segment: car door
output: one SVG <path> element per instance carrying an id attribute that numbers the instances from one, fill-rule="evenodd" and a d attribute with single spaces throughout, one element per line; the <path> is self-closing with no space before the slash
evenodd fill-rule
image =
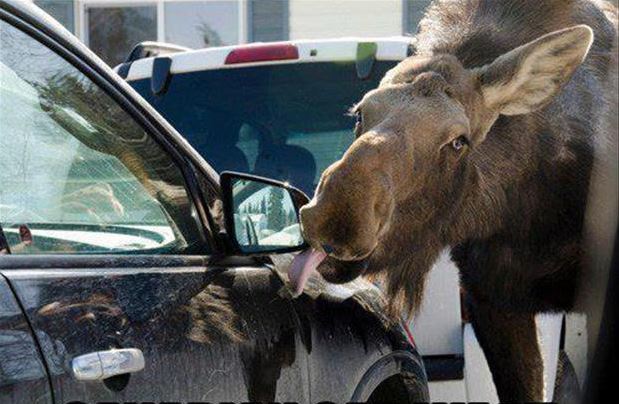
<path id="1" fill-rule="evenodd" d="M 22 19 L 0 9 L 0 192 L 0 224 L 7 242 L 0 254 L 0 269 L 18 298 L 41 351 L 51 382 L 54 402 L 223 401 L 237 402 L 258 399 L 306 401 L 307 367 L 300 352 L 295 316 L 289 301 L 275 294 L 281 284 L 275 274 L 256 261 L 240 257 L 221 261 L 225 253 L 213 239 L 191 166 L 177 145 L 135 108 L 120 89 L 91 67 L 94 62 L 63 47 L 59 36 L 48 36 Z"/>
<path id="2" fill-rule="evenodd" d="M 0 274 L 0 402 L 4 403 L 15 402 L 25 402 L 37 404 L 52 404 L 52 397 L 47 372 L 27 321 L 6 280 Z M 0 230 L 0 249 L 2 244 L 2 234 Z"/>

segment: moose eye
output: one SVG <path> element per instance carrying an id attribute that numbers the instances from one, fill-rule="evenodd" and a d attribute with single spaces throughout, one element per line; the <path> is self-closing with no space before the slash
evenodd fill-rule
<path id="1" fill-rule="evenodd" d="M 454 150 L 459 151 L 469 144 L 469 142 L 466 136 L 462 135 L 452 140 L 451 145 Z"/>
<path id="2" fill-rule="evenodd" d="M 355 121 L 357 125 L 361 125 L 362 123 L 362 115 L 360 110 L 356 110 L 354 116 L 355 114 Z"/>
<path id="3" fill-rule="evenodd" d="M 362 123 L 362 114 L 360 110 L 356 110 L 354 115 L 355 117 L 355 125 L 354 132 L 356 137 L 359 137 L 361 132 Z"/>

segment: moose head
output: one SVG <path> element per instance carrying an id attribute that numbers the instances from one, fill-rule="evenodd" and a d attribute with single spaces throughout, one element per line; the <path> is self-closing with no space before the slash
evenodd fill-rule
<path id="1" fill-rule="evenodd" d="M 592 43 L 594 33 L 588 26 L 580 25 L 547 34 L 505 53 L 483 67 L 466 69 L 455 56 L 447 54 L 419 55 L 408 58 L 387 73 L 377 88 L 367 93 L 352 111 L 357 118 L 356 139 L 340 160 L 324 170 L 314 197 L 300 212 L 303 233 L 315 252 L 300 259 L 308 263 L 304 268 L 314 266 L 330 282 L 347 282 L 363 274 L 383 278 L 393 307 L 411 312 L 420 303 L 425 275 L 442 249 L 462 242 L 492 225 L 487 212 L 467 202 L 478 193 L 485 192 L 484 177 L 479 175 L 480 168 L 491 158 L 494 170 L 501 170 L 500 153 L 512 153 L 506 149 L 484 157 L 483 145 L 500 115 L 506 116 L 528 114 L 546 106 L 570 79 L 585 58 Z M 504 172 L 499 175 L 510 176 L 518 173 Z M 493 210 L 502 209 L 499 200 Z M 528 156 L 522 155 L 524 165 Z"/>

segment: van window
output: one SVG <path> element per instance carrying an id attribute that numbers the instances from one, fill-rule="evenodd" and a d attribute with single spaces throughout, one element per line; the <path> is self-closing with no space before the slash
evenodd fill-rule
<path id="1" fill-rule="evenodd" d="M 377 61 L 370 77 L 364 80 L 358 79 L 354 62 L 285 64 L 204 71 L 173 75 L 166 94 L 156 96 L 151 93 L 149 78 L 129 83 L 169 120 L 205 158 L 218 171 L 230 170 L 251 173 L 289 182 L 311 196 L 323 170 L 340 157 L 352 142 L 354 121 L 347 112 L 366 92 L 376 87 L 383 76 L 396 62 Z"/>

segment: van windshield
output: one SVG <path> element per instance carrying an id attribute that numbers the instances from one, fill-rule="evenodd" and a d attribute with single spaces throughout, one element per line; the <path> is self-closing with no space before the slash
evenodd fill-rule
<path id="1" fill-rule="evenodd" d="M 377 61 L 369 78 L 361 80 L 357 76 L 354 62 L 302 63 L 200 71 L 173 75 L 166 94 L 155 96 L 151 91 L 150 78 L 129 83 L 160 112 L 194 147 L 219 172 L 227 170 L 251 173 L 288 182 L 311 196 L 323 170 L 342 156 L 353 140 L 354 119 L 346 113 L 368 91 L 376 87 L 387 70 L 398 62 Z"/>

